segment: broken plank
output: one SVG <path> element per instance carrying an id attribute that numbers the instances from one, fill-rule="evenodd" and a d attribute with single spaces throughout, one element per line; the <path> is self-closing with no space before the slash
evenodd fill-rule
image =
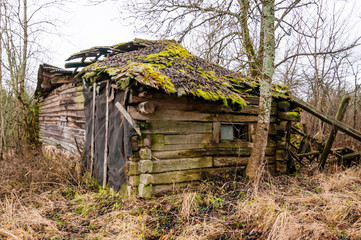
<path id="1" fill-rule="evenodd" d="M 319 169 L 323 169 L 326 163 L 328 155 L 333 143 L 335 138 L 337 134 L 337 128 L 334 126 L 333 126 L 330 133 L 327 141 L 320 157 L 319 164 Z M 343 121 L 342 120 L 344 116 L 348 105 L 351 98 L 350 96 L 344 96 L 341 101 L 340 105 L 336 114 L 336 120 L 341 121 Z"/>
<path id="2" fill-rule="evenodd" d="M 336 126 L 338 129 L 346 134 L 359 141 L 361 141 L 361 133 L 350 127 L 337 120 L 325 115 L 317 110 L 313 107 L 301 100 L 293 96 L 290 96 L 292 102 L 296 105 L 301 108 L 320 119 L 328 124 Z"/>

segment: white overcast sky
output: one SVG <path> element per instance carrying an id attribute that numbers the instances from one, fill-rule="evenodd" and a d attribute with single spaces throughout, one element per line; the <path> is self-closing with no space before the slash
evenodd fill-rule
<path id="1" fill-rule="evenodd" d="M 96 5 L 89 5 L 86 0 L 81 0 L 68 4 L 66 7 L 66 11 L 62 11 L 56 13 L 61 20 L 65 22 L 57 28 L 59 35 L 60 36 L 51 38 L 47 42 L 51 41 L 50 49 L 52 52 L 48 63 L 63 68 L 65 63 L 65 59 L 72 54 L 82 50 L 96 46 L 107 46 L 116 44 L 122 42 L 130 41 L 137 37 L 145 37 L 147 36 L 135 35 L 133 27 L 126 27 L 122 25 L 119 19 L 119 9 L 117 5 L 111 1 Z"/>

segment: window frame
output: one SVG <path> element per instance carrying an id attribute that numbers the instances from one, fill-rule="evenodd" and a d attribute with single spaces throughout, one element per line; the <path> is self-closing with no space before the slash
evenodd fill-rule
<path id="1" fill-rule="evenodd" d="M 219 139 L 220 142 L 235 142 L 239 141 L 250 142 L 251 138 L 250 137 L 250 124 L 248 123 L 227 123 L 221 122 L 220 126 Z M 228 138 L 229 139 L 223 138 L 222 137 L 222 132 L 223 126 L 232 126 L 233 132 L 233 137 L 232 139 Z M 242 134 L 237 134 L 237 132 L 241 131 L 244 133 Z M 240 136 L 245 136 L 241 138 Z"/>

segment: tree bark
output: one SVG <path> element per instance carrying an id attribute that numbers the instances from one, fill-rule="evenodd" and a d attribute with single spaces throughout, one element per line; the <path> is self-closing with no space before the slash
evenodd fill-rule
<path id="1" fill-rule="evenodd" d="M 267 146 L 270 119 L 272 96 L 272 79 L 274 72 L 275 41 L 275 31 L 274 22 L 275 24 L 274 8 L 275 0 L 262 0 L 262 15 L 264 26 L 264 53 L 262 73 L 262 78 L 260 82 L 260 97 L 258 122 L 256 130 L 256 138 L 246 170 L 246 174 L 252 181 L 256 181 L 260 177 L 259 170 L 264 162 L 266 146 Z"/>

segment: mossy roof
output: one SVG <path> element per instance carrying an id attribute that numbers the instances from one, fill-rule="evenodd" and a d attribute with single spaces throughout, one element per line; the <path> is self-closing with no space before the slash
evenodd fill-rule
<path id="1" fill-rule="evenodd" d="M 231 104 L 236 104 L 242 107 L 246 104 L 244 97 L 250 94 L 257 94 L 258 83 L 239 72 L 232 71 L 191 54 L 177 42 L 173 40 L 149 40 L 135 39 L 134 41 L 115 45 L 109 48 L 111 50 L 110 55 L 85 67 L 78 75 L 90 83 L 99 76 L 106 74 L 122 88 L 126 87 L 134 80 L 144 85 L 163 90 L 167 93 L 179 96 L 190 95 L 212 101 L 222 101 L 226 105 Z M 73 59 L 87 52 L 83 51 L 68 58 Z"/>

